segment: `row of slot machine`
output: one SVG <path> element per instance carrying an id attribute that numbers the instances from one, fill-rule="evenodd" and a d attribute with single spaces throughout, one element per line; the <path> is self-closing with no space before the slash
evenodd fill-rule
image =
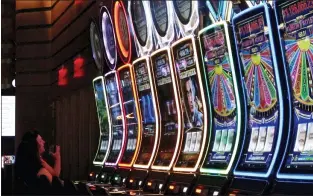
<path id="1" fill-rule="evenodd" d="M 197 1 L 167 1 L 163 0 L 143 1 L 132 0 L 126 1 L 114 0 L 111 11 L 104 6 L 100 10 L 100 19 L 90 22 L 90 37 L 95 63 L 104 75 L 94 79 L 93 84 L 99 121 L 100 133 L 99 145 L 94 161 L 95 170 L 89 174 L 97 181 L 88 185 L 95 188 L 101 181 L 103 189 L 121 183 L 130 190 L 140 189 L 147 193 L 195 195 L 246 194 L 313 194 L 313 143 L 313 1 L 307 0 L 271 1 L 219 1 L 215 0 Z M 109 72 L 103 73 L 104 64 L 110 68 Z"/>

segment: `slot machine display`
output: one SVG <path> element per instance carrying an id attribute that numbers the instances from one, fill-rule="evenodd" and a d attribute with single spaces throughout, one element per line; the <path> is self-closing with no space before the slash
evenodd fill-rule
<path id="1" fill-rule="evenodd" d="M 138 122 L 141 124 L 142 130 L 141 144 L 138 152 L 138 156 L 133 166 L 133 170 L 130 175 L 129 179 L 128 187 L 137 189 L 142 187 L 144 185 L 143 183 L 148 174 L 149 169 L 154 159 L 157 150 L 159 145 L 160 126 L 157 122 L 159 117 L 157 112 L 158 110 L 156 105 L 155 96 L 155 89 L 152 83 L 152 79 L 151 72 L 149 72 L 150 62 L 150 58 L 148 56 L 137 59 L 133 62 L 132 69 L 134 75 L 134 79 L 133 83 L 137 91 L 137 104 L 139 108 L 139 116 L 141 116 L 141 122 Z"/>
<path id="2" fill-rule="evenodd" d="M 272 180 L 274 171 L 279 161 L 279 156 L 285 149 L 284 141 L 289 128 L 289 111 L 290 105 L 288 101 L 288 95 L 286 91 L 282 91 L 282 89 L 289 89 L 286 85 L 286 76 L 280 60 L 280 51 L 275 50 L 275 46 L 278 42 L 274 36 L 276 28 L 273 23 L 274 19 L 270 8 L 268 4 L 263 3 L 248 9 L 234 16 L 232 23 L 235 36 L 235 43 L 237 50 L 238 61 L 241 71 L 246 92 L 248 109 L 248 126 L 245 134 L 243 148 L 234 171 L 234 177 L 230 186 L 230 191 L 254 194 L 266 193 Z"/>
<path id="3" fill-rule="evenodd" d="M 153 33 L 151 17 L 149 9 L 150 5 L 150 1 L 144 1 L 130 0 L 128 4 L 128 12 L 129 14 L 130 24 L 132 24 L 132 28 L 134 33 L 135 46 L 136 46 L 138 56 L 143 56 L 149 54 L 153 49 L 153 39 L 152 37 Z"/>
<path id="4" fill-rule="evenodd" d="M 171 49 L 175 74 L 178 85 L 178 91 L 183 114 L 182 123 L 182 135 L 183 133 L 182 145 L 178 154 L 178 158 L 173 168 L 174 173 L 171 174 L 166 194 L 176 194 L 181 193 L 186 194 L 190 194 L 192 189 L 192 184 L 194 184 L 196 179 L 195 173 L 197 170 L 205 150 L 208 127 L 207 126 L 209 117 L 203 88 L 203 82 L 200 73 L 197 50 L 194 37 L 190 35 L 179 40 L 172 44 L 172 48 Z"/>
<path id="5" fill-rule="evenodd" d="M 126 138 L 125 123 L 124 115 L 121 104 L 122 104 L 118 88 L 118 81 L 116 71 L 111 71 L 105 75 L 105 84 L 106 96 L 108 100 L 109 117 L 110 127 L 112 134 L 112 142 L 110 151 L 107 159 L 105 163 L 106 168 L 115 168 L 121 159 L 124 152 L 124 147 Z"/>
<path id="6" fill-rule="evenodd" d="M 155 44 L 155 48 L 162 48 L 169 45 L 175 38 L 174 19 L 173 5 L 171 1 L 161 0 L 157 0 L 153 1 L 150 1 L 150 10 L 153 23 L 153 36 Z"/>
<path id="7" fill-rule="evenodd" d="M 114 70 L 116 66 L 117 60 L 117 47 L 115 33 L 113 24 L 111 16 L 109 10 L 106 8 L 108 7 L 102 6 L 100 10 L 101 22 L 102 38 L 104 49 L 104 56 L 106 61 L 106 65 L 108 66 L 110 70 Z"/>
<path id="8" fill-rule="evenodd" d="M 93 163 L 98 168 L 102 168 L 107 157 L 108 157 L 110 145 L 111 145 L 112 138 L 112 134 L 110 131 L 108 117 L 107 105 L 105 93 L 104 79 L 103 76 L 99 76 L 93 80 L 93 86 L 98 117 L 100 134 L 98 148 Z M 100 176 L 96 176 L 101 171 L 97 171 L 90 174 L 90 176 L 92 176 L 96 177 L 98 181 L 103 181 L 106 179 L 102 179 L 102 175 Z"/>
<path id="9" fill-rule="evenodd" d="M 131 30 L 128 21 L 128 15 L 124 6 L 124 4 L 122 0 L 114 0 L 113 5 L 113 13 L 114 29 L 116 34 L 117 46 L 117 50 L 120 58 L 123 64 L 131 63 L 130 62 L 132 57 L 133 47 L 132 41 Z"/>
<path id="10" fill-rule="evenodd" d="M 124 151 L 118 164 L 119 168 L 118 172 L 123 179 L 128 177 L 131 168 L 138 155 L 138 149 L 140 145 L 141 141 L 141 124 L 137 122 L 141 120 L 141 118 L 138 114 L 138 108 L 135 99 L 137 95 L 135 94 L 132 81 L 131 66 L 129 63 L 117 69 L 117 76 L 119 80 L 118 85 L 119 90 L 121 98 L 121 103 L 124 116 L 124 121 L 125 125 L 124 128 L 125 134 L 124 147 Z"/>
<path id="11" fill-rule="evenodd" d="M 313 40 L 313 2 L 306 0 L 293 0 L 291 1 L 278 1 L 274 3 L 275 10 L 279 32 L 280 44 L 284 59 L 284 63 L 289 77 L 292 96 L 292 126 L 289 135 L 289 145 L 277 174 L 277 182 L 275 186 L 274 192 L 282 194 L 300 194 L 313 195 L 312 187 L 313 181 L 313 85 Z"/>
<path id="12" fill-rule="evenodd" d="M 212 113 L 213 118 L 211 124 L 212 130 L 210 135 L 208 149 L 202 165 L 200 169 L 200 176 L 193 194 L 199 195 L 211 194 L 219 195 L 223 195 L 231 179 L 230 177 L 235 161 L 239 154 L 243 132 L 245 129 L 245 124 L 247 120 L 245 114 L 244 99 L 245 99 L 238 67 L 236 56 L 236 51 L 232 42 L 233 38 L 229 25 L 224 19 L 211 25 L 203 29 L 199 33 L 199 40 L 203 65 L 202 70 L 204 74 L 208 93 L 210 97 L 210 101 L 212 105 Z"/>
<path id="13" fill-rule="evenodd" d="M 156 93 L 155 94 L 156 101 L 160 115 L 156 120 L 160 119 L 157 123 L 160 127 L 160 144 L 151 167 L 153 171 L 150 172 L 145 185 L 144 190 L 148 192 L 163 192 L 168 177 L 168 173 L 172 167 L 177 156 L 181 143 L 182 116 L 181 115 L 180 101 L 178 100 L 178 96 L 174 88 L 178 88 L 174 75 L 171 55 L 169 46 L 165 48 L 160 49 L 151 54 L 151 70 L 149 71 L 153 76 L 153 82 L 155 86 Z"/>

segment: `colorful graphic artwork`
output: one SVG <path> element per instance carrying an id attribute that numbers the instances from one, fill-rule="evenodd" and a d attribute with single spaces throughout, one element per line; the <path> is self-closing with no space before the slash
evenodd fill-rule
<path id="1" fill-rule="evenodd" d="M 236 135 L 237 123 L 237 113 L 236 100 L 234 90 L 233 77 L 230 63 L 229 50 L 227 46 L 225 33 L 227 33 L 223 25 L 213 25 L 200 34 L 200 42 L 202 50 L 204 66 L 206 70 L 210 93 L 214 109 L 214 122 L 212 138 L 214 142 L 209 147 L 206 164 L 203 165 L 204 168 L 215 168 L 222 169 L 227 167 L 232 155 Z"/>
<path id="2" fill-rule="evenodd" d="M 241 64 L 244 72 L 244 78 L 248 101 L 249 103 L 249 127 L 250 131 L 247 132 L 250 138 L 248 146 L 244 150 L 242 161 L 239 167 L 247 167 L 251 168 L 251 164 L 257 165 L 259 169 L 264 170 L 269 167 L 272 160 L 278 133 L 278 101 L 275 77 L 273 65 L 273 58 L 271 53 L 270 44 L 272 44 L 268 38 L 268 32 L 270 30 L 266 23 L 264 11 L 259 13 L 245 18 L 240 21 L 235 23 L 236 32 L 238 33 L 237 40 L 239 51 Z"/>
<path id="3" fill-rule="evenodd" d="M 294 1 L 282 2 L 277 3 L 278 21 L 280 25 L 284 27 L 281 32 L 282 42 L 283 48 L 290 79 L 293 96 L 293 116 L 294 122 L 292 134 L 292 143 L 287 158 L 284 169 L 295 169 L 298 173 L 302 169 L 313 169 L 313 15 L 312 11 L 313 7 L 313 2 L 308 0 L 292 0 Z"/>

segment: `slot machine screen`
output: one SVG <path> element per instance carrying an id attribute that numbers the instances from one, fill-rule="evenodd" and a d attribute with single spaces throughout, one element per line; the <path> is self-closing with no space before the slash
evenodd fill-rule
<path id="1" fill-rule="evenodd" d="M 283 50 L 286 60 L 286 65 L 288 68 L 293 96 L 293 128 L 291 132 L 291 145 L 288 151 L 286 159 L 282 168 L 281 168 L 283 172 L 292 173 L 313 173 L 313 11 L 313 1 L 305 0 L 294 0 L 292 1 L 286 1 L 277 2 L 276 10 L 279 24 L 284 25 L 284 28 L 280 31 L 282 39 Z"/>
<path id="2" fill-rule="evenodd" d="M 148 35 L 147 17 L 145 14 L 144 6 L 142 1 L 132 0 L 131 3 L 131 12 L 133 24 L 137 39 L 142 46 L 146 45 Z"/>
<path id="3" fill-rule="evenodd" d="M 210 89 L 211 101 L 213 105 L 214 122 L 212 134 L 211 133 L 212 142 L 210 142 L 209 147 L 203 167 L 207 168 L 226 169 L 232 157 L 237 133 L 237 110 L 232 71 L 231 68 L 230 52 L 227 47 L 226 36 L 226 30 L 223 24 L 208 29 L 199 36 L 203 57 L 203 62 L 205 66 L 209 88 Z"/>
<path id="4" fill-rule="evenodd" d="M 165 36 L 169 25 L 168 14 L 167 5 L 166 0 L 153 0 L 155 1 L 150 1 L 150 5 L 152 17 L 153 21 L 157 31 L 161 36 Z"/>
<path id="5" fill-rule="evenodd" d="M 103 78 L 100 78 L 93 81 L 94 91 L 96 104 L 100 130 L 100 144 L 94 161 L 97 162 L 102 162 L 105 157 L 109 142 L 109 132 L 108 115 L 106 107 L 106 103 L 104 91 L 104 85 Z"/>
<path id="6" fill-rule="evenodd" d="M 124 164 L 129 164 L 131 163 L 134 156 L 137 144 L 138 128 L 138 122 L 136 110 L 136 106 L 134 100 L 134 95 L 133 93 L 131 75 L 129 66 L 126 67 L 118 71 L 118 74 L 120 82 L 120 87 L 122 95 L 122 99 L 124 111 L 125 116 L 126 120 L 125 128 L 127 132 L 126 147 L 120 163 Z"/>
<path id="7" fill-rule="evenodd" d="M 152 56 L 151 57 L 152 67 L 156 82 L 156 88 L 161 117 L 161 140 L 156 158 L 153 165 L 156 166 L 169 166 L 174 155 L 177 141 L 178 129 L 178 114 L 176 109 L 177 105 L 175 98 L 173 86 L 171 77 L 170 62 L 171 60 L 167 50 L 164 50 Z"/>
<path id="8" fill-rule="evenodd" d="M 138 97 L 140 105 L 140 110 L 142 119 L 143 131 L 141 142 L 141 146 L 138 157 L 135 164 L 148 165 L 151 158 L 154 146 L 157 141 L 155 141 L 156 137 L 156 125 L 155 112 L 153 103 L 153 99 L 151 90 L 150 81 L 148 74 L 147 62 L 146 59 L 137 62 L 133 64 L 135 74 L 136 82 L 138 93 Z"/>
<path id="9" fill-rule="evenodd" d="M 247 93 L 249 113 L 249 123 L 244 147 L 241 159 L 237 169 L 242 170 L 258 171 L 263 172 L 267 171 L 272 160 L 278 137 L 279 105 L 273 65 L 273 61 L 272 52 L 270 48 L 270 44 L 274 44 L 269 41 L 269 32 L 271 29 L 266 22 L 265 7 L 259 7 L 240 17 L 233 21 L 235 30 L 240 61 L 244 76 L 244 81 Z M 223 137 L 223 133 L 221 133 L 221 137 Z"/>
<path id="10" fill-rule="evenodd" d="M 118 46 L 119 50 L 118 50 L 122 60 L 124 63 L 128 63 L 130 61 L 131 55 L 131 41 L 129 29 L 129 25 L 128 24 L 126 11 L 123 4 L 121 0 L 116 0 L 114 4 L 114 26 L 116 34 Z"/>
<path id="11" fill-rule="evenodd" d="M 179 80 L 179 92 L 181 92 L 181 101 L 183 114 L 184 118 L 183 122 L 184 126 L 184 137 L 182 145 L 182 149 L 177 161 L 175 167 L 194 168 L 198 160 L 203 139 L 204 123 L 204 105 L 200 91 L 200 87 L 197 70 L 197 62 L 198 60 L 195 55 L 195 49 L 193 45 L 192 39 L 186 39 L 173 46 L 172 50 L 174 62 Z"/>
<path id="12" fill-rule="evenodd" d="M 107 62 L 107 64 L 111 70 L 115 69 L 117 56 L 116 45 L 115 34 L 113 25 L 110 14 L 107 8 L 106 7 L 102 7 L 101 9 L 102 15 L 102 24 L 101 22 L 102 28 L 102 35 L 104 44 L 105 52 L 106 55 L 105 55 Z"/>
<path id="13" fill-rule="evenodd" d="M 188 24 L 190 20 L 192 12 L 192 1 L 180 0 L 175 0 L 177 1 L 173 1 L 174 6 L 175 10 L 176 13 L 180 21 L 184 24 Z"/>
<path id="14" fill-rule="evenodd" d="M 123 134 L 123 125 L 121 107 L 119 100 L 118 88 L 116 79 L 115 74 L 111 74 L 105 78 L 106 96 L 107 94 L 109 109 L 109 115 L 111 115 L 111 126 L 113 135 L 112 137 L 112 141 L 111 150 L 107 159 L 106 162 L 111 163 L 116 163 L 121 150 L 122 150 Z"/>

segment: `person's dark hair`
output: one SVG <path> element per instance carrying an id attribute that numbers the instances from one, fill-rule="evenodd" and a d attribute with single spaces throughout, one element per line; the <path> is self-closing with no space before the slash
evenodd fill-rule
<path id="1" fill-rule="evenodd" d="M 37 178 L 37 174 L 41 167 L 42 167 L 41 163 L 40 158 L 37 141 L 37 136 L 40 134 L 36 131 L 30 131 L 25 133 L 20 144 L 19 144 L 16 155 L 15 166 L 15 176 L 17 179 L 21 179 L 25 182 L 31 181 Z"/>

